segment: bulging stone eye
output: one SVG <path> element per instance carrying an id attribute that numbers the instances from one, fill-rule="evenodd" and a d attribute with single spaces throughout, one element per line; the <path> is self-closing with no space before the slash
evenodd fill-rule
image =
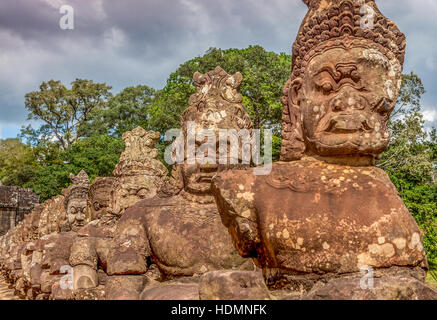
<path id="1" fill-rule="evenodd" d="M 94 208 L 94 210 L 97 210 L 95 211 L 100 210 L 101 207 L 99 203 L 98 202 L 94 202 L 94 206 L 93 204 Z"/>

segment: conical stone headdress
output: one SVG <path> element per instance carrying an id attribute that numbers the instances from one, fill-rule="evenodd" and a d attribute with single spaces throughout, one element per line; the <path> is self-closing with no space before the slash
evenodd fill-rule
<path id="1" fill-rule="evenodd" d="M 88 193 L 90 188 L 90 183 L 88 174 L 87 174 L 84 170 L 80 171 L 78 175 L 76 175 L 70 174 L 70 180 L 71 180 L 73 184 L 66 191 L 66 195 L 64 201 L 64 207 L 67 208 L 69 200 L 71 199 L 82 198 L 86 199 L 88 197 Z"/>

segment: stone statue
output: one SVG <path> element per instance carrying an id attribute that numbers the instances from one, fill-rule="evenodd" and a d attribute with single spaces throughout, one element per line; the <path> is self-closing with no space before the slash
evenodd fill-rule
<path id="1" fill-rule="evenodd" d="M 390 286 L 392 277 L 400 274 L 423 281 L 412 288 L 414 292 L 406 298 L 413 299 L 423 285 L 427 262 L 418 226 L 398 195 L 387 174 L 375 166 L 375 159 L 386 147 L 390 140 L 387 124 L 401 87 L 401 75 L 405 49 L 405 37 L 394 24 L 380 13 L 374 1 L 324 0 L 304 0 L 309 9 L 293 46 L 293 64 L 291 77 L 285 86 L 283 100 L 283 141 L 281 162 L 274 163 L 271 175 L 256 177 L 252 171 L 230 171 L 218 174 L 212 183 L 222 219 L 232 235 L 236 247 L 242 256 L 254 258 L 263 271 L 267 283 L 271 289 L 279 288 L 307 292 L 332 279 L 350 277 L 349 286 L 343 285 L 344 290 L 359 290 L 353 295 L 350 291 L 346 298 L 364 297 L 365 291 L 360 289 L 361 270 L 372 267 L 377 277 L 385 276 L 379 286 Z M 374 11 L 373 29 L 363 27 L 364 11 Z M 338 291 L 324 288 L 331 294 Z"/>
<path id="2" fill-rule="evenodd" d="M 103 284 L 106 277 L 108 255 L 111 249 L 116 223 L 124 211 L 141 200 L 154 197 L 164 181 L 167 177 L 167 169 L 158 159 L 158 153 L 156 145 L 161 135 L 157 132 L 148 132 L 138 126 L 135 130 L 125 132 L 123 136 L 126 146 L 114 171 L 115 178 L 97 178 L 91 187 L 89 198 L 89 205 L 91 216 L 93 221 L 80 229 L 72 249 L 70 257 L 70 263 L 74 268 L 74 290 L 82 290 L 81 295 L 86 290 L 86 296 L 100 294 L 102 290 L 93 290 Z"/>
<path id="3" fill-rule="evenodd" d="M 108 216 L 112 216 L 108 209 L 110 205 L 111 199 L 111 193 L 115 182 L 115 178 L 96 178 L 90 188 L 89 193 L 88 201 L 88 205 L 90 212 L 91 221 L 95 221 Z"/>
<path id="4" fill-rule="evenodd" d="M 92 219 L 92 221 L 78 231 L 78 236 L 75 240 L 71 250 L 70 259 L 69 257 L 70 264 L 74 269 L 74 290 L 91 289 L 98 287 L 99 283 L 99 279 L 98 270 L 100 269 L 104 275 L 106 275 L 107 257 L 111 244 L 117 218 L 108 210 L 111 200 L 110 198 L 112 189 L 115 182 L 115 178 L 96 178 L 90 188 L 88 205 Z M 94 291 L 88 294 L 95 293 Z"/>
<path id="5" fill-rule="evenodd" d="M 209 271 L 221 269 L 253 268 L 253 262 L 241 258 L 232 246 L 231 238 L 221 222 L 211 191 L 211 179 L 217 172 L 227 169 L 230 165 L 202 164 L 185 164 L 177 167 L 175 176 L 180 177 L 176 184 L 184 188 L 171 192 L 161 192 L 154 198 L 140 202 L 126 211 L 118 222 L 114 245 L 108 263 L 108 273 L 111 277 L 108 281 L 106 295 L 107 299 L 138 299 L 144 284 L 143 275 L 149 273 L 153 265 L 157 265 L 161 274 L 159 281 L 200 275 Z M 229 75 L 218 66 L 216 69 L 206 74 L 195 73 L 194 81 L 197 86 L 197 93 L 190 98 L 190 107 L 182 114 L 182 131 L 186 146 L 188 123 L 192 122 L 195 130 L 210 129 L 218 135 L 219 129 L 245 129 L 250 131 L 252 127 L 250 120 L 241 103 L 242 99 L 238 91 L 242 78 L 241 74 Z M 125 288 L 129 282 L 131 288 Z M 218 157 L 218 153 L 212 156 Z"/>
<path id="6" fill-rule="evenodd" d="M 86 172 L 82 170 L 77 176 L 70 174 L 70 178 L 73 184 L 69 189 L 67 195 L 64 200 L 64 204 L 67 216 L 68 225 L 71 231 L 76 231 L 90 221 L 90 218 L 88 210 L 88 194 L 90 186 L 89 178 Z"/>
<path id="7" fill-rule="evenodd" d="M 58 196 L 48 200 L 45 209 L 41 212 L 40 233 L 40 243 L 37 245 L 41 255 L 34 255 L 40 261 L 41 271 L 35 264 L 35 274 L 40 273 L 40 290 L 45 299 L 50 298 L 55 300 L 70 298 L 72 294 L 70 290 L 59 290 L 60 286 L 60 281 L 63 276 L 62 271 L 69 266 L 69 260 L 71 248 L 77 236 L 77 231 L 90 221 L 90 216 L 88 210 L 88 194 L 90 186 L 89 178 L 86 172 L 82 170 L 77 176 L 70 174 L 72 185 L 63 191 L 64 196 Z"/>
<path id="8" fill-rule="evenodd" d="M 141 200 L 152 197 L 156 194 L 158 189 L 162 182 L 163 178 L 167 176 L 167 169 L 158 159 L 158 152 L 155 147 L 160 138 L 159 132 L 148 132 L 140 127 L 123 134 L 123 139 L 127 147 L 122 154 L 119 162 L 114 171 L 114 176 L 116 180 L 111 197 L 111 204 L 109 209 L 113 215 L 119 216 L 128 208 L 132 206 Z"/>

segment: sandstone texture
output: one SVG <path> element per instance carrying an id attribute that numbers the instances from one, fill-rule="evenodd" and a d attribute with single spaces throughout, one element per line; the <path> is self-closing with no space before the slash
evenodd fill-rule
<path id="1" fill-rule="evenodd" d="M 293 47 L 293 73 L 284 88 L 283 105 L 283 139 L 281 161 L 272 165 L 271 173 L 264 176 L 257 175 L 253 170 L 221 172 L 213 179 L 213 190 L 223 222 L 228 228 L 238 251 L 243 257 L 254 258 L 258 266 L 263 269 L 264 278 L 271 289 L 286 289 L 292 292 L 308 293 L 316 284 L 325 283 L 312 295 L 353 299 L 358 297 L 395 299 L 400 298 L 414 299 L 426 296 L 416 284 L 420 282 L 425 287 L 423 280 L 397 276 L 381 278 L 378 283 L 381 289 L 368 293 L 353 293 L 353 285 L 345 278 L 365 268 L 379 270 L 396 267 L 426 271 L 428 266 L 422 242 L 422 234 L 415 221 L 399 197 L 387 174 L 374 166 L 376 157 L 386 148 L 390 139 L 387 123 L 396 103 L 400 88 L 405 49 L 405 37 L 392 22 L 381 14 L 373 1 L 365 2 L 375 10 L 375 28 L 364 31 L 360 24 L 362 3 L 343 0 L 307 1 L 309 11 L 302 24 Z M 395 279 L 399 279 L 399 285 L 409 283 L 414 293 L 392 294 Z"/>
<path id="2" fill-rule="evenodd" d="M 201 277 L 199 285 L 200 297 L 201 300 L 270 300 L 271 298 L 265 283 L 261 272 L 247 271 L 237 271 L 221 270 L 219 271 L 213 271 L 205 274 Z"/>
<path id="3" fill-rule="evenodd" d="M 294 44 L 291 75 L 284 87 L 281 161 L 265 167 L 264 172 L 252 167 L 246 154 L 260 151 L 251 142 L 255 132 L 239 91 L 243 79 L 241 73 L 230 75 L 219 66 L 206 74 L 194 73 L 193 81 L 197 88 L 181 118 L 181 133 L 174 142 L 169 156 L 175 163 L 170 178 L 166 167 L 158 158 L 157 144 L 162 138 L 161 134 L 138 127 L 122 134 L 126 146 L 112 178 L 97 178 L 91 182 L 85 171 L 70 175 L 72 184 L 59 195 L 40 204 L 31 190 L 0 186 L 0 298 L 38 300 L 382 300 L 436 300 L 437 292 L 425 284 L 428 265 L 422 241 L 422 232 L 397 193 L 387 174 L 375 166 L 376 160 L 388 145 L 390 138 L 387 124 L 400 92 L 406 42 L 404 35 L 393 22 L 382 15 L 374 1 L 328 0 L 304 0 L 309 10 L 303 21 Z M 374 10 L 374 28 L 362 27 L 362 5 Z M 218 139 L 225 129 L 230 130 L 225 138 L 228 150 L 222 150 Z M 230 152 L 236 141 L 241 152 Z"/>
<path id="4" fill-rule="evenodd" d="M 229 167 L 207 164 L 184 164 L 177 167 L 175 177 L 163 186 L 154 198 L 141 201 L 124 212 L 117 225 L 116 235 L 114 239 L 114 250 L 109 254 L 108 275 L 140 275 L 146 273 L 151 263 L 158 267 L 162 280 L 169 280 L 181 277 L 193 277 L 213 270 L 230 269 L 253 269 L 253 262 L 240 257 L 233 246 L 230 236 L 223 225 L 211 192 L 211 179 L 219 171 L 225 170 Z M 221 129 L 251 129 L 251 123 L 241 104 L 241 96 L 238 91 L 242 79 L 241 74 L 229 75 L 218 66 L 216 69 L 206 74 L 195 73 L 194 79 L 199 91 L 190 98 L 190 106 L 182 116 L 182 131 L 186 133 L 191 125 L 195 130 L 210 129 L 217 133 Z M 175 142 L 187 145 L 186 137 Z M 164 288 L 163 291 L 156 289 L 159 297 L 169 288 Z M 185 151 L 185 160 L 190 156 Z"/>

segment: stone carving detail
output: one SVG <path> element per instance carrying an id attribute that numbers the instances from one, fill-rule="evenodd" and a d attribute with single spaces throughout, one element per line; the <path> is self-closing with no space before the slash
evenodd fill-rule
<path id="1" fill-rule="evenodd" d="M 384 150 L 390 140 L 387 124 L 400 90 L 406 39 L 393 22 L 382 15 L 373 0 L 302 0 L 310 7 L 293 46 L 293 70 L 283 90 L 283 141 L 281 161 L 272 165 L 271 175 L 259 176 L 246 165 L 188 163 L 187 134 L 211 128 L 218 137 L 220 129 L 247 130 L 251 135 L 252 125 L 243 105 L 239 90 L 242 80 L 241 73 L 230 75 L 219 67 L 205 74 L 195 73 L 193 79 L 197 89 L 181 119 L 183 134 L 176 143 L 184 146 L 184 164 L 175 166 L 170 179 L 166 168 L 159 160 L 156 145 L 162 136 L 157 132 L 148 132 L 139 127 L 123 135 L 126 146 L 112 178 L 96 178 L 91 186 L 85 171 L 70 176 L 73 184 L 59 195 L 37 205 L 38 198 L 29 190 L 0 186 L 0 273 L 11 283 L 16 295 L 24 299 L 142 299 L 146 300 L 185 299 L 437 299 L 437 291 L 424 284 L 428 266 L 418 226 L 398 195 L 387 174 L 374 166 L 375 157 Z M 362 267 L 374 269 L 374 290 L 364 290 L 360 285 Z M 373 28 L 362 28 L 363 4 L 374 10 Z M 66 268 L 73 270 L 72 287 L 65 289 L 60 285 Z M 206 141 L 202 138 L 195 142 L 195 151 Z M 214 155 L 218 161 L 219 149 Z"/>
<path id="2" fill-rule="evenodd" d="M 6 278 L 13 283 L 19 296 L 29 299 L 102 299 L 105 295 L 104 285 L 106 281 L 106 274 L 108 255 L 111 249 L 113 235 L 120 210 L 134 204 L 139 200 L 154 196 L 165 180 L 171 186 L 165 166 L 158 159 L 158 153 L 155 146 L 160 137 L 159 133 L 146 131 L 140 127 L 124 134 L 126 148 L 114 172 L 116 178 L 96 178 L 91 186 L 87 174 L 82 170 L 77 176 L 69 175 L 73 185 L 63 190 L 61 195 L 52 198 L 39 205 L 21 222 L 1 239 L 3 246 L 0 251 L 0 267 Z M 62 289 L 60 285 L 61 269 L 71 266 L 73 272 L 73 286 L 69 289 Z M 21 210 L 31 203 L 23 198 L 12 197 L 15 204 L 19 203 Z"/>
<path id="3" fill-rule="evenodd" d="M 110 214 L 109 209 L 111 202 L 111 193 L 115 182 L 115 178 L 96 178 L 90 188 L 88 200 L 88 205 L 90 212 L 91 221 L 97 220 L 101 218 Z"/>
<path id="4" fill-rule="evenodd" d="M 384 279 L 392 277 L 394 268 L 401 267 L 405 276 L 418 278 L 423 284 L 427 263 L 418 226 L 398 195 L 387 174 L 374 166 L 374 158 L 383 151 L 389 142 L 387 122 L 396 102 L 400 87 L 405 38 L 393 22 L 382 16 L 373 0 L 365 2 L 375 10 L 375 29 L 363 31 L 360 27 L 359 1 L 337 0 L 307 1 L 309 11 L 302 24 L 293 49 L 293 68 L 291 77 L 284 89 L 283 133 L 282 162 L 274 163 L 270 176 L 255 176 L 252 170 L 220 172 L 213 181 L 213 189 L 222 219 L 232 236 L 236 247 L 242 256 L 254 258 L 262 270 L 270 289 L 280 288 L 298 292 L 311 290 L 317 282 L 317 294 L 310 294 L 305 298 L 318 297 L 319 292 L 334 292 L 335 288 L 319 289 L 331 279 L 345 277 L 341 285 L 345 288 L 354 288 L 361 277 L 360 268 L 367 266 L 374 268 Z M 362 290 L 349 298 L 370 297 Z M 436 298 L 436 291 L 426 290 L 428 298 Z M 393 280 L 379 281 L 382 287 Z M 415 292 L 409 298 L 417 297 Z"/>
<path id="5" fill-rule="evenodd" d="M 126 145 L 126 149 L 122 154 L 119 162 L 114 171 L 114 178 L 96 178 L 90 189 L 88 205 L 92 222 L 80 229 L 71 249 L 69 261 L 74 270 L 74 292 L 76 298 L 105 294 L 104 286 L 107 276 L 108 256 L 112 248 L 112 241 L 117 221 L 125 210 L 141 200 L 154 197 L 165 181 L 168 180 L 166 167 L 158 159 L 158 152 L 155 147 L 160 138 L 160 132 L 148 132 L 140 127 L 126 133 L 122 136 Z"/>
<path id="6" fill-rule="evenodd" d="M 128 208 L 132 206 L 140 200 L 153 197 L 157 192 L 163 180 L 168 174 L 166 167 L 159 161 L 156 145 L 160 138 L 160 133 L 156 132 L 147 132 L 143 128 L 139 127 L 122 135 L 126 145 L 126 150 L 122 153 L 119 164 L 115 167 L 114 174 L 116 180 L 111 197 L 111 204 L 109 209 L 112 214 L 119 216 Z"/>
<path id="7" fill-rule="evenodd" d="M 90 221 L 90 218 L 88 210 L 88 194 L 90 186 L 89 178 L 86 172 L 82 170 L 77 176 L 70 174 L 70 178 L 73 184 L 69 189 L 67 194 L 64 200 L 64 204 L 67 216 L 67 220 L 70 230 L 76 231 Z"/>
<path id="8" fill-rule="evenodd" d="M 35 204 L 38 204 L 39 198 L 32 190 L 15 187 L 1 185 L 0 181 L 0 236 L 6 234 L 9 229 L 14 228 L 23 218 L 24 220 L 25 215 L 31 212 Z"/>
<path id="9" fill-rule="evenodd" d="M 73 286 L 75 291 L 82 290 L 80 295 L 93 296 L 99 291 L 98 286 L 106 278 L 107 256 L 111 247 L 111 242 L 115 228 L 116 216 L 113 216 L 109 210 L 111 191 L 115 182 L 115 178 L 96 178 L 90 188 L 89 199 L 89 208 L 91 215 L 93 221 L 78 231 L 78 236 L 75 240 L 71 249 L 69 260 L 70 264 L 74 269 Z"/>
<path id="10" fill-rule="evenodd" d="M 310 9 L 302 24 L 293 48 L 293 64 L 292 75 L 284 88 L 283 137 L 282 160 L 299 160 L 304 154 L 311 153 L 336 156 L 356 154 L 375 155 L 381 153 L 390 141 L 386 125 L 390 114 L 394 108 L 401 84 L 401 74 L 405 50 L 405 37 L 397 28 L 395 24 L 380 13 L 374 1 L 367 1 L 366 5 L 372 7 L 375 12 L 373 29 L 362 29 L 360 25 L 361 18 L 360 9 L 364 3 L 359 1 L 330 0 L 322 2 L 308 1 Z M 347 85 L 352 86 L 355 90 L 342 89 Z M 344 133 L 342 137 L 335 133 L 340 132 Z"/>
<path id="11" fill-rule="evenodd" d="M 184 187 L 175 195 L 160 193 L 153 199 L 142 201 L 127 210 L 118 222 L 114 249 L 111 253 L 108 263 L 108 273 L 118 279 L 124 275 L 144 275 L 148 277 L 153 264 L 157 265 L 161 274 L 160 281 L 184 276 L 189 277 L 199 275 L 211 270 L 239 268 L 253 268 L 252 262 L 241 258 L 234 249 L 229 235 L 221 222 L 211 191 L 211 179 L 217 172 L 228 169 L 229 165 L 201 164 L 185 164 L 176 169 L 180 180 L 175 183 Z M 185 137 L 188 129 L 188 122 L 193 122 L 194 130 L 211 129 L 218 133 L 218 129 L 252 129 L 250 120 L 241 104 L 241 96 L 238 91 L 242 78 L 241 74 L 229 75 L 218 66 L 216 69 L 206 74 L 195 73 L 194 80 L 198 88 L 196 93 L 190 99 L 190 107 L 182 114 L 182 131 Z M 122 299 L 126 290 L 123 286 L 123 281 L 117 280 L 121 285 L 108 287 L 107 296 Z M 146 288 L 142 298 L 155 296 Z M 167 287 L 159 290 L 159 295 L 170 292 Z M 141 289 L 134 294 L 136 299 L 140 298 Z M 176 287 L 184 290 L 188 287 Z"/>

